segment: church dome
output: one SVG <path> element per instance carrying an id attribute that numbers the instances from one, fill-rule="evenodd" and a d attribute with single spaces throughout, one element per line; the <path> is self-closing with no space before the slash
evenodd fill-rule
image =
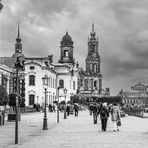
<path id="1" fill-rule="evenodd" d="M 65 33 L 67 34 L 63 36 L 62 41 L 63 42 L 72 42 L 72 38 L 71 37 L 68 33 L 68 32 Z"/>
<path id="2" fill-rule="evenodd" d="M 68 33 L 67 31 L 66 33 L 63 37 L 61 43 L 62 46 L 72 46 L 73 44 L 72 38 L 71 37 Z"/>

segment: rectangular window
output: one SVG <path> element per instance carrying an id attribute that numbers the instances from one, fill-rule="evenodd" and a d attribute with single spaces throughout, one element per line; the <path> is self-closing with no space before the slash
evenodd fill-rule
<path id="1" fill-rule="evenodd" d="M 86 79 L 84 79 L 84 90 L 88 90 L 88 80 Z"/>
<path id="2" fill-rule="evenodd" d="M 29 85 L 31 86 L 35 86 L 35 76 L 34 75 L 30 75 L 29 78 Z"/>
<path id="3" fill-rule="evenodd" d="M 59 80 L 59 84 L 60 88 L 64 88 L 64 80 Z"/>
<path id="4" fill-rule="evenodd" d="M 73 81 L 73 90 L 75 90 L 75 81 Z"/>
<path id="5" fill-rule="evenodd" d="M 4 88 L 7 89 L 7 81 L 8 81 L 6 77 L 2 74 L 2 81 L 1 79 L 2 82 L 1 83 Z"/>
<path id="6" fill-rule="evenodd" d="M 29 95 L 29 105 L 33 105 L 34 103 L 34 95 Z"/>

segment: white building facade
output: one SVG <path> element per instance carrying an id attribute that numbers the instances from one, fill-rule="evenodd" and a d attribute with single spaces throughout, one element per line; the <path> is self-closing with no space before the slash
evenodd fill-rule
<path id="1" fill-rule="evenodd" d="M 14 63 L 16 62 L 16 58 L 19 57 L 25 60 L 25 71 L 21 71 L 19 75 L 22 77 L 25 88 L 24 93 L 25 91 L 25 106 L 33 106 L 34 104 L 38 104 L 43 105 L 45 101 L 45 94 L 44 92 L 42 79 L 45 75 L 46 74 L 48 76 L 49 80 L 49 86 L 47 92 L 47 104 L 51 104 L 58 99 L 58 94 L 60 96 L 59 101 L 65 100 L 64 88 L 65 89 L 67 89 L 66 100 L 66 102 L 70 100 L 70 96 L 75 95 L 77 92 L 77 84 L 78 70 L 75 65 L 73 55 L 73 50 L 74 50 L 72 38 L 67 33 L 63 37 L 61 43 L 60 49 L 61 55 L 59 62 L 55 64 L 52 61 L 52 55 L 51 55 L 47 57 L 26 57 L 23 53 L 20 35 L 19 26 L 18 29 L 18 35 L 16 39 L 15 49 L 15 53 L 10 57 L 0 57 L 0 62 L 3 61 L 5 65 L 0 65 L 0 81 L 2 78 L 4 72 L 6 77 L 7 83 L 7 89 L 9 89 L 9 80 L 11 71 L 13 71 L 13 75 L 15 78 L 15 72 Z M 16 91 L 12 85 L 11 88 L 15 94 Z M 58 93 L 57 88 L 60 87 L 59 93 Z M 14 78 L 12 78 L 13 82 L 12 82 L 14 85 Z M 10 91 L 7 92 L 10 93 Z"/>
<path id="2" fill-rule="evenodd" d="M 14 69 L 12 69 L 5 65 L 1 63 L 0 64 L 0 85 L 4 86 L 4 87 L 6 90 L 8 94 L 12 91 L 10 86 L 11 84 L 11 78 L 13 70 Z"/>
<path id="3" fill-rule="evenodd" d="M 52 104 L 56 99 L 56 72 L 45 64 L 46 58 L 26 58 L 25 61 L 25 97 L 26 102 L 24 103 L 28 106 L 30 106 L 34 104 L 43 104 L 45 100 L 45 94 L 44 92 L 42 78 L 45 76 L 43 75 L 47 75 L 49 79 L 49 86 L 47 92 L 47 104 Z"/>

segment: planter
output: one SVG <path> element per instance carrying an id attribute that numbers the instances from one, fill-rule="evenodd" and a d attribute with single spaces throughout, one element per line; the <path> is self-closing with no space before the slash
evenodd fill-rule
<path id="1" fill-rule="evenodd" d="M 15 121 L 16 119 L 16 114 L 15 113 L 11 114 L 13 113 L 9 114 L 8 115 L 8 121 Z M 21 115 L 20 113 L 18 116 L 18 120 L 20 121 Z"/>

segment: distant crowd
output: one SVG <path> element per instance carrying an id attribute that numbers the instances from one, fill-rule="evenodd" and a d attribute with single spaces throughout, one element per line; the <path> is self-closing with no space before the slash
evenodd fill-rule
<path id="1" fill-rule="evenodd" d="M 97 125 L 98 119 L 101 121 L 101 125 L 102 131 L 106 131 L 107 127 L 107 123 L 109 116 L 111 116 L 111 120 L 113 124 L 113 131 L 119 131 L 119 127 L 121 126 L 120 111 L 120 105 L 115 102 L 111 104 L 107 103 L 102 103 L 93 102 L 88 105 L 89 113 L 89 114 L 93 116 L 93 123 Z M 59 109 L 60 112 L 66 112 L 67 116 L 71 115 L 69 114 L 74 114 L 75 117 L 78 117 L 78 114 L 80 109 L 80 105 L 77 103 L 72 104 L 74 105 L 70 104 L 59 104 L 58 108 L 57 105 L 58 104 L 49 104 L 47 108 L 50 113 L 55 112 Z M 36 108 L 36 111 L 44 111 L 44 104 L 42 107 L 38 104 L 34 104 L 34 106 L 32 107 Z"/>
<path id="2" fill-rule="evenodd" d="M 74 105 L 70 104 L 65 104 L 67 105 L 63 104 L 59 104 L 59 107 L 58 108 L 60 112 L 62 112 L 66 111 L 67 116 L 70 116 L 68 115 L 73 114 L 77 117 L 78 117 L 78 113 L 80 109 L 79 104 L 77 103 L 72 104 Z M 52 112 L 56 112 L 57 110 L 57 104 L 49 104 L 47 107 L 48 111 L 52 113 Z M 43 112 L 44 110 L 44 105 L 42 106 L 39 105 L 41 104 L 34 104 L 33 107 L 37 110 L 35 111 Z"/>

